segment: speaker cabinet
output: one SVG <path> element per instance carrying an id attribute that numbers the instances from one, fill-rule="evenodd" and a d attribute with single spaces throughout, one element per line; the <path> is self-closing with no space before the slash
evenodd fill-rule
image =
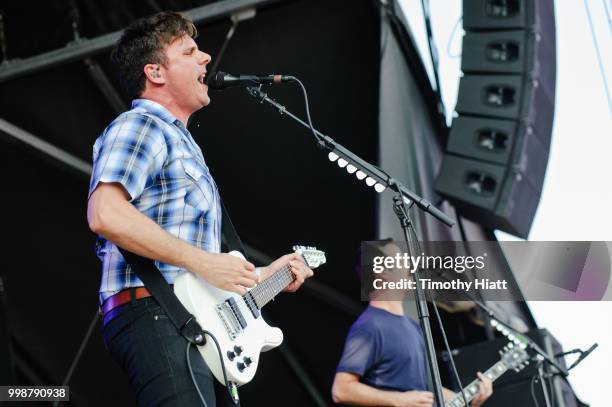
<path id="1" fill-rule="evenodd" d="M 463 75 L 460 81 L 456 110 L 457 115 L 452 124 L 445 157 L 436 181 L 436 190 L 455 204 L 461 214 L 493 229 L 498 229 L 526 238 L 539 202 L 547 163 L 554 116 L 556 69 L 554 6 L 552 0 L 470 0 L 463 3 L 464 28 L 466 33 L 463 39 L 462 67 Z"/>

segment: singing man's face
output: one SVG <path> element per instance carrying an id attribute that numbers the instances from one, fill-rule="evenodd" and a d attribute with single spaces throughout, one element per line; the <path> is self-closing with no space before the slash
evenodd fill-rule
<path id="1" fill-rule="evenodd" d="M 184 35 L 166 46 L 167 63 L 164 65 L 165 85 L 175 104 L 182 109 L 191 113 L 209 104 L 210 100 L 208 93 L 208 86 L 203 83 L 207 65 L 211 60 L 211 56 L 199 50 L 197 45 L 193 39 L 189 35 Z"/>

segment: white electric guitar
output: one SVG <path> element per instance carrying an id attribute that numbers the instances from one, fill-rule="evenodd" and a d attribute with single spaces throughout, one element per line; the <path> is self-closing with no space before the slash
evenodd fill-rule
<path id="1" fill-rule="evenodd" d="M 279 346 L 283 340 L 283 332 L 278 328 L 269 326 L 260 314 L 261 308 L 295 280 L 288 264 L 250 290 L 243 296 L 214 287 L 193 273 L 184 272 L 174 280 L 174 292 L 188 311 L 195 316 L 202 328 L 212 333 L 219 343 L 228 382 L 233 386 L 240 386 L 252 380 L 256 372 L 260 353 Z M 207 337 L 207 344 L 197 347 L 216 379 L 225 385 L 220 356 L 213 340 Z M 325 263 L 325 253 L 312 247 L 294 246 L 292 250 L 301 255 L 307 265 L 313 269 Z M 229 254 L 245 259 L 240 252 L 232 251 Z"/>

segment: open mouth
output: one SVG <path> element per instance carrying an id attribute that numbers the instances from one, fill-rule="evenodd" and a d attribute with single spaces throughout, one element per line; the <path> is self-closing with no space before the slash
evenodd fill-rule
<path id="1" fill-rule="evenodd" d="M 206 74 L 205 73 L 203 74 L 197 78 L 198 82 L 202 83 L 200 84 L 205 84 L 205 82 L 204 82 Z"/>

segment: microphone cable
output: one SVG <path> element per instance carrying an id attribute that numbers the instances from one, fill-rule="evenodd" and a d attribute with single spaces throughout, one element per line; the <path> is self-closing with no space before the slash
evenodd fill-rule
<path id="1" fill-rule="evenodd" d="M 439 327 L 441 335 L 444 341 L 445 349 L 448 354 L 452 372 L 455 379 L 459 387 L 459 393 L 461 394 L 465 407 L 469 406 L 465 392 L 455 364 L 451 349 L 449 345 L 446 333 L 437 307 L 435 303 L 430 297 L 430 301 L 434 310 Z M 412 222 L 408 229 L 419 253 L 421 253 L 422 249 Z M 405 205 L 402 199 L 402 203 Z M 408 208 L 405 209 L 407 212 Z"/>
<path id="2" fill-rule="evenodd" d="M 534 403 L 535 407 L 540 407 L 538 400 L 535 393 L 535 384 L 538 378 L 538 375 L 535 375 L 531 378 L 530 383 L 530 387 L 532 399 Z"/>
<path id="3" fill-rule="evenodd" d="M 316 130 L 313 125 L 310 112 L 308 97 L 305 87 L 301 81 L 296 77 L 292 76 L 288 76 L 288 79 L 297 83 L 300 87 L 302 91 L 305 103 L 305 107 L 308 124 L 313 136 L 317 142 L 318 146 L 321 148 L 325 148 L 325 143 L 322 138 L 318 135 Z"/>
<path id="4" fill-rule="evenodd" d="M 305 105 L 306 114 L 309 127 L 316 141 L 319 148 L 325 149 L 326 145 L 323 139 L 317 132 L 313 125 L 310 113 L 308 97 L 307 92 L 303 84 L 297 77 L 293 76 L 286 76 L 291 81 L 298 83 L 302 91 L 304 99 Z M 387 177 L 389 179 L 393 178 L 389 174 L 378 166 L 373 164 L 370 164 L 374 167 Z"/>

